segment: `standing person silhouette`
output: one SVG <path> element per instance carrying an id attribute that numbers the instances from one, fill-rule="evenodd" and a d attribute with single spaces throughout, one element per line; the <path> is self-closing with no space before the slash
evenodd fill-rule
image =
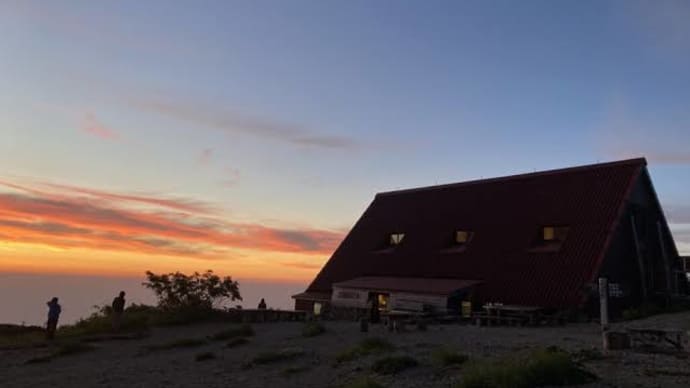
<path id="1" fill-rule="evenodd" d="M 55 334 L 60 313 L 61 313 L 61 307 L 58 303 L 58 297 L 53 297 L 47 304 L 49 309 L 48 313 L 48 317 L 46 331 L 46 337 L 51 340 L 54 338 Z"/>
<path id="2" fill-rule="evenodd" d="M 265 302 L 264 298 L 261 298 L 259 305 L 258 304 L 258 309 L 264 310 L 268 307 L 267 306 Z"/>
<path id="3" fill-rule="evenodd" d="M 119 331 L 121 324 L 124 311 L 125 301 L 125 292 L 121 291 L 118 296 L 113 299 L 112 306 L 112 327 L 113 331 Z"/>

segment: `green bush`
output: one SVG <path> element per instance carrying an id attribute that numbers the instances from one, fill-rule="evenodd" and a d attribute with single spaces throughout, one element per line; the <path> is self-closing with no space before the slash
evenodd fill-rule
<path id="1" fill-rule="evenodd" d="M 302 336 L 305 337 L 312 337 L 317 336 L 324 333 L 326 330 L 324 326 L 320 323 L 311 321 L 313 322 L 308 322 L 303 326 L 302 331 Z"/>
<path id="2" fill-rule="evenodd" d="M 212 352 L 203 352 L 195 355 L 195 361 L 199 362 L 204 361 L 215 359 L 216 359 L 216 355 Z"/>
<path id="3" fill-rule="evenodd" d="M 242 337 L 238 337 L 240 338 L 234 338 L 229 341 L 226 343 L 226 347 L 231 348 L 250 343 L 249 339 Z"/>
<path id="4" fill-rule="evenodd" d="M 175 340 L 165 343 L 146 346 L 145 348 L 150 351 L 157 351 L 178 348 L 189 348 L 202 346 L 208 343 L 204 339 L 189 338 L 185 339 L 181 339 Z"/>
<path id="5" fill-rule="evenodd" d="M 384 386 L 379 383 L 375 380 L 370 377 L 363 377 L 355 380 L 343 386 L 343 388 L 384 388 Z"/>
<path id="6" fill-rule="evenodd" d="M 341 362 L 350 361 L 359 357 L 371 354 L 376 354 L 391 351 L 394 349 L 394 345 L 387 340 L 375 337 L 371 337 L 361 341 L 360 343 L 340 353 L 336 357 L 336 361 Z"/>
<path id="7" fill-rule="evenodd" d="M 79 342 L 65 342 L 58 345 L 50 354 L 29 359 L 24 364 L 31 364 L 44 363 L 49 362 L 56 358 L 61 357 L 73 355 L 83 353 L 95 350 L 97 348 L 91 345 Z"/>
<path id="8" fill-rule="evenodd" d="M 177 310 L 190 308 L 194 310 L 209 310 L 227 300 L 242 300 L 239 290 L 239 284 L 230 277 L 221 278 L 210 270 L 203 273 L 195 272 L 189 276 L 179 272 L 158 275 L 146 270 L 147 281 L 141 284 L 153 291 L 158 299 L 158 307 L 164 310 Z"/>
<path id="9" fill-rule="evenodd" d="M 264 352 L 259 354 L 253 358 L 251 363 L 260 365 L 265 364 L 273 363 L 293 359 L 303 355 L 305 353 L 300 349 L 289 348 L 278 351 L 270 352 Z"/>
<path id="10" fill-rule="evenodd" d="M 664 310 L 659 306 L 652 303 L 644 303 L 639 306 L 633 308 L 627 309 L 623 311 L 622 316 L 624 320 L 635 320 L 640 319 L 661 313 Z"/>
<path id="11" fill-rule="evenodd" d="M 378 360 L 372 365 L 372 370 L 380 374 L 395 374 L 400 372 L 406 369 L 414 367 L 418 365 L 417 360 L 409 356 L 392 356 L 390 357 L 386 357 Z"/>
<path id="12" fill-rule="evenodd" d="M 487 362 L 473 364 L 464 369 L 463 378 L 457 388 L 527 388 L 545 386 L 554 386 L 577 385 L 585 384 L 594 381 L 596 377 L 583 369 L 571 359 L 570 355 L 562 351 L 538 350 L 523 358 L 513 358 L 491 363 Z"/>
<path id="13" fill-rule="evenodd" d="M 52 354 L 52 357 L 56 357 L 72 355 L 87 352 L 92 351 L 97 348 L 88 344 L 77 342 L 65 342 L 67 343 L 60 344 Z"/>
<path id="14" fill-rule="evenodd" d="M 229 328 L 214 334 L 209 339 L 216 340 L 227 340 L 240 337 L 247 337 L 254 336 L 255 333 L 251 325 L 247 324 L 242 324 L 241 326 Z"/>
<path id="15" fill-rule="evenodd" d="M 45 328 L 36 326 L 29 326 L 5 324 L 0 324 L 0 347 L 17 347 L 30 346 L 37 343 L 43 342 L 45 339 Z"/>
<path id="16" fill-rule="evenodd" d="M 443 366 L 460 365 L 464 363 L 468 360 L 468 356 L 446 347 L 442 347 L 432 352 L 432 359 L 439 364 Z"/>
<path id="17" fill-rule="evenodd" d="M 293 366 L 285 368 L 280 372 L 284 376 L 290 376 L 304 372 L 309 370 L 310 368 L 307 366 Z"/>

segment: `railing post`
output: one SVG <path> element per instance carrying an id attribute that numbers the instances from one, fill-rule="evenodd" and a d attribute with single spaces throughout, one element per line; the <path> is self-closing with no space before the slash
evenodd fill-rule
<path id="1" fill-rule="evenodd" d="M 602 341 L 603 351 L 606 352 L 609 350 L 608 337 L 607 333 L 609 328 L 608 303 L 608 279 L 601 276 L 598 280 L 599 289 L 600 309 L 600 319 L 602 334 Z"/>

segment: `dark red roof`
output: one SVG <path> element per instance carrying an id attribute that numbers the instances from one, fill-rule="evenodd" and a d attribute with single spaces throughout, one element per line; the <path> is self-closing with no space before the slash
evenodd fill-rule
<path id="1" fill-rule="evenodd" d="M 645 159 L 632 159 L 623 161 L 453 184 L 382 193 L 378 194 L 362 216 L 309 287 L 308 291 L 330 292 L 332 284 L 364 276 L 473 279 L 485 281 L 478 292 L 483 301 L 558 307 L 580 305 L 583 300 L 582 288 L 597 275 L 611 236 L 634 182 L 646 165 Z M 559 250 L 530 250 L 540 230 L 545 225 L 569 226 L 567 238 Z M 465 250 L 450 249 L 455 230 L 468 230 L 475 233 Z M 393 231 L 406 233 L 402 244 L 392 249 L 381 249 Z"/>
<path id="2" fill-rule="evenodd" d="M 364 289 L 372 291 L 390 291 L 407 292 L 420 294 L 449 295 L 455 291 L 469 288 L 478 285 L 481 281 L 441 278 L 432 279 L 426 278 L 390 277 L 359 277 L 347 281 L 335 283 L 333 285 L 341 288 L 360 289 Z"/>

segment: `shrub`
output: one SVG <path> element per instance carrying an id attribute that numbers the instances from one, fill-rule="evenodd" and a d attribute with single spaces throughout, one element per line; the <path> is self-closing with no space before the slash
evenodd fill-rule
<path id="1" fill-rule="evenodd" d="M 211 310 L 216 306 L 228 299 L 232 301 L 242 300 L 239 290 L 239 284 L 229 276 L 221 278 L 210 270 L 203 273 L 194 272 L 191 276 L 179 272 L 157 275 L 150 271 L 146 271 L 147 281 L 142 284 L 156 294 L 158 301 L 158 307 L 164 310 L 178 310 L 182 308 L 189 308 L 199 310 Z"/>
<path id="2" fill-rule="evenodd" d="M 59 331 L 59 335 L 67 337 L 75 337 L 89 335 L 94 335 L 108 333 L 112 332 L 112 309 L 106 305 L 104 306 L 93 306 L 97 310 L 88 317 L 80 319 L 74 324 L 60 327 Z M 140 310 L 127 308 L 122 317 L 120 328 L 120 332 L 141 332 L 146 331 L 150 328 L 151 312 Z"/>
<path id="3" fill-rule="evenodd" d="M 59 345 L 57 348 L 52 354 L 52 357 L 57 357 L 77 354 L 95 350 L 97 348 L 88 344 L 77 342 L 69 342 Z"/>
<path id="4" fill-rule="evenodd" d="M 324 326 L 320 323 L 311 321 L 313 322 L 308 322 L 303 326 L 302 331 L 302 336 L 305 337 L 312 337 L 317 336 L 324 333 L 326 330 Z"/>
<path id="5" fill-rule="evenodd" d="M 343 388 L 384 388 L 384 386 L 379 383 L 375 380 L 370 377 L 362 377 L 351 382 L 343 386 Z"/>
<path id="6" fill-rule="evenodd" d="M 272 352 L 267 352 L 261 353 L 256 356 L 252 359 L 252 364 L 267 364 L 282 361 L 293 359 L 303 355 L 304 352 L 300 349 L 289 348 L 278 351 Z"/>
<path id="7" fill-rule="evenodd" d="M 289 376 L 307 371 L 310 369 L 308 366 L 293 366 L 285 368 L 281 372 L 281 374 L 285 376 Z"/>
<path id="8" fill-rule="evenodd" d="M 553 386 L 576 385 L 588 383 L 596 379 L 594 375 L 581 369 L 571 358 L 569 354 L 561 351 L 537 350 L 525 358 L 508 359 L 492 363 L 487 362 L 474 364 L 465 369 L 461 383 L 456 387 L 461 388 L 527 388 L 543 386 Z"/>
<path id="9" fill-rule="evenodd" d="M 45 341 L 45 330 L 43 327 L 33 326 L 28 326 L 5 324 L 0 324 L 0 347 L 18 347 L 29 346 L 38 343 Z"/>
<path id="10" fill-rule="evenodd" d="M 442 347 L 432 352 L 432 359 L 443 366 L 460 365 L 464 363 L 468 360 L 468 356 L 446 347 Z"/>
<path id="11" fill-rule="evenodd" d="M 417 366 L 418 364 L 417 360 L 409 356 L 392 356 L 377 360 L 372 366 L 372 370 L 380 374 L 395 374 L 404 370 L 410 368 Z"/>
<path id="12" fill-rule="evenodd" d="M 206 341 L 202 339 L 188 338 L 186 339 L 180 339 L 160 344 L 146 346 L 146 349 L 150 351 L 157 351 L 178 348 L 187 348 L 198 347 L 206 344 Z"/>
<path id="13" fill-rule="evenodd" d="M 78 354 L 95 350 L 97 348 L 92 345 L 87 344 L 79 342 L 67 342 L 60 344 L 48 355 L 32 358 L 26 361 L 25 364 L 32 364 L 51 362 L 54 358 Z"/>
<path id="14" fill-rule="evenodd" d="M 249 339 L 242 337 L 238 338 L 235 338 L 226 343 L 226 347 L 231 348 L 250 343 Z"/>
<path id="15" fill-rule="evenodd" d="M 216 355 L 212 352 L 203 352 L 195 355 L 195 361 L 199 362 L 204 361 L 215 359 L 216 359 Z"/>
<path id="16" fill-rule="evenodd" d="M 245 337 L 254 336 L 255 333 L 251 325 L 247 324 L 244 324 L 238 327 L 234 327 L 221 331 L 210 336 L 210 339 L 215 340 L 227 340 L 240 337 Z"/>
<path id="17" fill-rule="evenodd" d="M 25 362 L 26 365 L 33 364 L 46 363 L 51 361 L 52 359 L 52 357 L 48 355 L 49 356 L 45 356 L 35 357 L 30 359 Z"/>
<path id="18" fill-rule="evenodd" d="M 600 349 L 594 348 L 588 348 L 586 349 L 582 349 L 572 354 L 573 361 L 582 362 L 598 360 L 601 360 L 605 358 L 603 354 Z"/>
<path id="19" fill-rule="evenodd" d="M 662 308 L 656 304 L 650 303 L 644 303 L 639 306 L 634 308 L 627 309 L 623 311 L 622 316 L 624 320 L 635 320 L 640 319 L 654 315 L 662 312 Z"/>
<path id="20" fill-rule="evenodd" d="M 351 348 L 347 349 L 336 356 L 336 362 L 342 362 L 349 361 L 359 357 L 371 354 L 382 353 L 394 350 L 394 347 L 389 341 L 376 337 L 372 337 L 361 341 L 360 343 Z"/>

